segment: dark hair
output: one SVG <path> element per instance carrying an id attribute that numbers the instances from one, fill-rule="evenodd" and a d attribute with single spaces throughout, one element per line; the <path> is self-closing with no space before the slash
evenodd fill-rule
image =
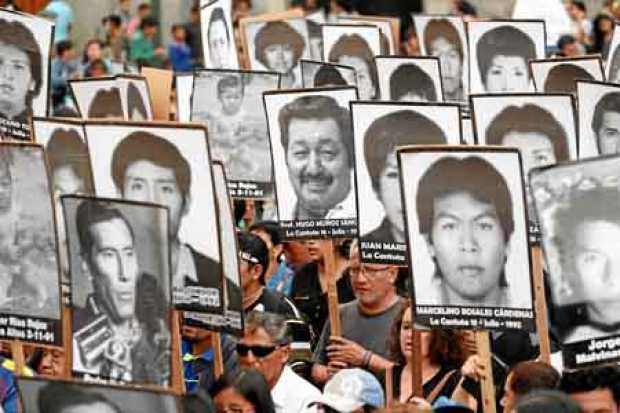
<path id="1" fill-rule="evenodd" d="M 577 40 L 574 36 L 567 34 L 560 36 L 557 42 L 557 46 L 560 51 L 566 46 L 573 43 L 577 42 Z"/>
<path id="2" fill-rule="evenodd" d="M 584 370 L 579 370 L 572 372 L 564 372 L 560 384 L 560 390 L 569 394 L 593 391 L 599 389 L 609 389 L 611 392 L 616 405 L 620 406 L 620 369 L 615 366 L 607 366 Z"/>
<path id="3" fill-rule="evenodd" d="M 534 390 L 547 389 L 557 389 L 560 381 L 560 374 L 553 366 L 539 361 L 523 361 L 512 366 L 509 372 L 511 378 L 508 384 L 510 388 L 516 395 L 521 396 Z"/>
<path id="4" fill-rule="evenodd" d="M 212 11 L 208 24 L 207 29 L 207 33 L 209 33 L 212 26 L 216 21 L 220 20 L 224 25 L 226 32 L 227 39 L 230 43 L 230 35 L 228 29 L 228 28 L 225 17 L 224 10 L 220 7 L 215 7 Z"/>
<path id="5" fill-rule="evenodd" d="M 142 115 L 143 119 L 148 119 L 147 109 L 146 108 L 140 92 L 137 87 L 133 82 L 129 82 L 127 89 L 127 107 L 128 115 L 129 119 L 132 119 L 134 110 L 138 112 Z"/>
<path id="6" fill-rule="evenodd" d="M 226 389 L 231 388 L 243 396 L 246 400 L 252 404 L 256 412 L 265 413 L 275 413 L 275 407 L 268 384 L 263 374 L 252 368 L 242 368 L 233 376 L 225 374 L 215 382 L 210 391 L 211 395 L 215 398 L 220 392 Z"/>
<path id="7" fill-rule="evenodd" d="M 544 88 L 544 93 L 570 93 L 574 95 L 576 94 L 576 80 L 594 80 L 593 76 L 583 68 L 574 64 L 568 63 L 563 63 L 552 68 L 548 73 L 545 81 Z"/>
<path id="8" fill-rule="evenodd" d="M 63 40 L 56 43 L 56 53 L 58 57 L 60 57 L 67 51 L 73 48 L 73 42 L 70 40 Z"/>
<path id="9" fill-rule="evenodd" d="M 569 151 L 566 133 L 564 129 L 554 116 L 545 109 L 535 104 L 526 104 L 521 107 L 513 106 L 509 106 L 502 110 L 493 120 L 489 125 L 486 131 L 486 144 L 491 145 L 503 145 L 503 141 L 510 132 L 526 133 L 536 132 L 545 135 L 553 145 L 554 153 L 557 162 L 564 161 L 569 159 Z"/>
<path id="10" fill-rule="evenodd" d="M 61 413 L 68 407 L 84 405 L 92 405 L 96 403 L 101 403 L 106 405 L 113 409 L 116 413 L 120 413 L 123 411 L 116 405 L 101 394 L 91 391 L 87 391 L 79 386 L 74 384 L 55 382 L 49 382 L 43 386 L 39 392 L 37 401 L 38 407 L 40 413 Z"/>
<path id="11" fill-rule="evenodd" d="M 460 35 L 455 26 L 448 20 L 444 18 L 439 19 L 430 19 L 424 29 L 424 43 L 427 54 L 432 56 L 431 49 L 431 45 L 437 38 L 445 38 L 447 42 L 454 45 L 462 61 L 463 57 L 463 48 Z"/>
<path id="12" fill-rule="evenodd" d="M 332 119 L 337 123 L 340 133 L 340 137 L 347 152 L 349 166 L 352 167 L 354 163 L 353 135 L 351 125 L 351 121 L 348 109 L 341 107 L 335 99 L 329 96 L 323 95 L 310 95 L 299 97 L 284 106 L 280 111 L 278 118 L 280 129 L 280 135 L 282 146 L 286 154 L 288 148 L 289 138 L 289 126 L 293 118 L 304 119 Z"/>
<path id="13" fill-rule="evenodd" d="M 111 176 L 117 188 L 123 193 L 126 170 L 133 162 L 140 160 L 146 160 L 160 167 L 173 170 L 177 184 L 183 194 L 184 203 L 189 195 L 191 183 L 191 171 L 189 163 L 174 144 L 163 138 L 146 131 L 135 131 L 130 134 L 121 141 L 114 150 L 111 163 Z"/>
<path id="14" fill-rule="evenodd" d="M 269 67 L 266 60 L 265 51 L 267 47 L 276 44 L 281 44 L 286 43 L 292 46 L 294 54 L 293 60 L 297 62 L 300 58 L 306 46 L 303 37 L 287 23 L 283 21 L 271 21 L 262 26 L 258 31 L 255 37 L 255 58 L 266 67 Z"/>
<path id="15" fill-rule="evenodd" d="M 607 40 L 606 39 L 606 33 L 600 30 L 599 26 L 601 21 L 607 20 L 614 24 L 614 18 L 605 13 L 600 13 L 593 19 L 592 26 L 591 36 L 592 40 L 592 45 L 590 51 L 592 53 L 601 53 L 605 59 L 606 53 L 605 49 Z"/>
<path id="16" fill-rule="evenodd" d="M 396 101 L 409 93 L 417 94 L 424 97 L 431 102 L 437 101 L 437 95 L 434 82 L 429 75 L 416 64 L 402 64 L 390 75 L 390 99 Z"/>
<path id="17" fill-rule="evenodd" d="M 262 270 L 259 281 L 264 285 L 264 275 L 267 269 L 269 262 L 269 251 L 265 242 L 257 235 L 247 232 L 238 232 L 238 248 L 241 253 L 245 253 L 258 260 L 258 263 L 251 262 L 251 264 L 259 264 L 262 266 Z"/>
<path id="18" fill-rule="evenodd" d="M 270 237 L 271 241 L 274 246 L 280 245 L 282 242 L 280 235 L 280 229 L 279 224 L 275 221 L 262 221 L 252 224 L 247 231 L 251 232 L 256 231 L 261 231 L 266 233 Z"/>
<path id="19" fill-rule="evenodd" d="M 92 44 L 98 44 L 101 49 L 103 49 L 104 45 L 102 41 L 100 39 L 94 38 L 95 39 L 90 39 L 85 43 L 82 61 L 83 65 L 84 64 L 88 63 L 88 57 L 87 52 L 89 48 Z"/>
<path id="20" fill-rule="evenodd" d="M 603 117 L 606 112 L 613 112 L 620 113 L 620 91 L 606 93 L 602 98 L 600 98 L 596 105 L 594 109 L 594 113 L 592 118 L 591 125 L 592 130 L 597 138 L 597 146 L 600 153 L 600 146 L 598 142 L 598 134 L 603 122 Z"/>
<path id="21" fill-rule="evenodd" d="M 91 226 L 98 223 L 110 221 L 114 219 L 119 219 L 125 223 L 130 233 L 133 241 L 135 238 L 134 231 L 128 220 L 119 209 L 111 206 L 106 202 L 94 200 L 85 200 L 78 205 L 76 213 L 76 224 L 80 247 L 80 252 L 83 257 L 89 257 L 94 244 L 94 240 L 91 231 Z"/>
<path id="22" fill-rule="evenodd" d="M 378 76 L 375 62 L 374 60 L 375 56 L 370 47 L 364 38 L 357 34 L 352 34 L 350 35 L 344 34 L 336 41 L 329 52 L 328 61 L 337 63 L 342 56 L 351 56 L 358 57 L 366 63 L 368 70 L 375 92 L 375 97 L 378 97 L 379 92 L 378 85 Z"/>
<path id="23" fill-rule="evenodd" d="M 113 26 L 117 27 L 121 27 L 122 23 L 122 20 L 120 16 L 116 14 L 112 14 L 108 16 L 108 20 Z"/>
<path id="24" fill-rule="evenodd" d="M 94 77 L 94 72 L 95 68 L 101 68 L 105 74 L 109 73 L 108 67 L 102 59 L 95 59 L 87 65 L 84 75 L 86 77 Z"/>
<path id="25" fill-rule="evenodd" d="M 431 337 L 429 348 L 429 356 L 431 364 L 452 368 L 459 368 L 464 363 L 466 356 L 458 331 L 454 330 L 445 330 L 433 329 L 430 331 Z M 404 315 L 407 309 L 411 309 L 411 300 L 405 300 L 401 305 L 399 311 L 394 318 L 390 330 L 390 337 L 388 341 L 390 360 L 394 361 L 398 364 L 405 365 L 407 361 L 400 346 L 400 332 Z"/>
<path id="26" fill-rule="evenodd" d="M 416 207 L 419 224 L 419 233 L 427 235 L 431 235 L 434 213 L 434 204 L 436 199 L 451 194 L 465 192 L 480 202 L 494 205 L 504 234 L 504 238 L 507 242 L 514 230 L 514 223 L 512 201 L 512 197 L 505 179 L 496 169 L 493 165 L 486 160 L 478 156 L 470 156 L 460 159 L 448 156 L 438 160 L 430 166 L 420 180 L 416 200 Z"/>
<path id="27" fill-rule="evenodd" d="M 331 86 L 345 86 L 348 85 L 340 73 L 335 67 L 328 65 L 322 65 L 319 69 L 314 76 L 313 83 L 314 87 Z"/>
<path id="28" fill-rule="evenodd" d="M 388 155 L 393 152 L 398 145 L 421 144 L 443 144 L 448 143 L 445 134 L 437 124 L 424 115 L 412 110 L 400 110 L 382 116 L 374 120 L 365 132 L 364 139 L 364 157 L 374 191 L 379 192 L 379 178 L 384 169 Z"/>
<path id="29" fill-rule="evenodd" d="M 512 410 L 516 413 L 582 413 L 583 411 L 579 404 L 566 394 L 556 390 L 537 390 L 522 396 Z"/>
<path id="30" fill-rule="evenodd" d="M 612 81 L 614 77 L 613 73 L 617 73 L 620 69 L 620 47 L 616 47 L 613 53 L 610 66 L 609 75 L 609 79 L 607 79 L 608 82 L 613 83 Z M 615 79 L 617 84 L 620 79 Z"/>
<path id="31" fill-rule="evenodd" d="M 141 20 L 140 25 L 140 30 L 144 30 L 144 29 L 153 27 L 157 27 L 159 23 L 157 19 L 151 16 L 146 16 Z"/>
<path id="32" fill-rule="evenodd" d="M 576 7 L 581 11 L 585 13 L 587 11 L 586 6 L 584 2 L 579 0 L 571 0 L 571 4 Z"/>
<path id="33" fill-rule="evenodd" d="M 525 64 L 527 67 L 528 61 L 536 57 L 536 48 L 532 39 L 523 31 L 513 26 L 503 25 L 490 30 L 483 34 L 480 38 L 476 47 L 479 72 L 484 85 L 486 86 L 487 74 L 492 64 L 494 58 L 499 55 L 508 56 L 517 56 L 523 58 Z M 528 70 L 527 75 L 529 80 L 530 75 Z"/>
<path id="34" fill-rule="evenodd" d="M 97 91 L 89 106 L 88 115 L 89 118 L 95 118 L 116 117 L 123 118 L 123 111 L 120 91 L 118 87 L 113 87 L 109 89 L 101 89 Z"/>
<path id="35" fill-rule="evenodd" d="M 225 88 L 241 88 L 242 95 L 244 92 L 245 86 L 243 80 L 240 76 L 234 75 L 225 75 L 218 80 L 217 85 L 217 92 L 219 97 Z"/>
<path id="36" fill-rule="evenodd" d="M 46 154 L 50 172 L 60 167 L 67 166 L 71 167 L 76 175 L 82 179 L 87 193 L 94 193 L 92 186 L 92 175 L 88 159 L 88 150 L 85 143 L 75 129 L 67 129 L 57 128 L 52 132 L 51 136 L 46 145 Z"/>
<path id="37" fill-rule="evenodd" d="M 43 78 L 42 55 L 38 44 L 31 30 L 25 25 L 17 20 L 9 21 L 0 18 L 0 42 L 8 46 L 14 47 L 20 50 L 26 54 L 28 58 L 30 71 L 35 84 L 34 90 L 28 92 L 26 96 L 26 103 L 30 104 L 32 97 L 39 94 L 42 86 Z"/>
<path id="38" fill-rule="evenodd" d="M 148 9 L 151 9 L 151 6 L 149 2 L 143 2 L 138 5 L 138 11 L 144 11 Z"/>

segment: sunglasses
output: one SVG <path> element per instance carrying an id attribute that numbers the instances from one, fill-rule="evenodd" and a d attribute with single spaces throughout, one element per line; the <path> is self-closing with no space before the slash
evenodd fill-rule
<path id="1" fill-rule="evenodd" d="M 262 346 L 256 345 L 252 346 L 243 344 L 239 342 L 236 347 L 238 355 L 242 357 L 246 357 L 249 353 L 251 351 L 254 356 L 258 358 L 263 358 L 269 355 L 275 351 L 279 346 Z"/>

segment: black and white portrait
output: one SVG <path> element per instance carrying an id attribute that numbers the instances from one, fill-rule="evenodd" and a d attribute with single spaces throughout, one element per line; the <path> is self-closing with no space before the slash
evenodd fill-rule
<path id="1" fill-rule="evenodd" d="M 340 14 L 335 16 L 337 23 L 342 24 L 358 24 L 375 26 L 380 30 L 381 40 L 381 54 L 386 55 L 394 55 L 398 54 L 398 40 L 400 40 L 400 20 L 396 18 L 379 16 Z"/>
<path id="2" fill-rule="evenodd" d="M 350 86 L 357 86 L 355 69 L 350 66 L 301 59 L 302 86 L 305 88 L 329 87 Z"/>
<path id="3" fill-rule="evenodd" d="M 61 197 L 68 237 L 71 266 L 71 290 L 73 347 L 72 370 L 79 374 L 145 384 L 168 385 L 170 376 L 170 347 L 171 343 L 169 319 L 170 301 L 170 255 L 168 240 L 168 211 L 162 206 L 107 199 L 78 197 L 70 195 Z"/>
<path id="4" fill-rule="evenodd" d="M 117 85 L 120 91 L 126 120 L 135 121 L 153 120 L 153 116 L 148 85 L 145 77 L 134 75 L 120 75 L 116 77 Z"/>
<path id="5" fill-rule="evenodd" d="M 324 46 L 324 61 L 351 66 L 355 69 L 360 100 L 379 99 L 378 77 L 374 57 L 381 54 L 381 41 L 380 31 L 376 26 L 360 25 L 339 25 L 330 24 L 322 26 Z"/>
<path id="6" fill-rule="evenodd" d="M 556 316 L 551 320 L 562 342 L 565 367 L 573 368 L 620 361 L 617 351 L 607 351 L 606 341 L 620 338 L 619 315 L 620 289 L 615 279 L 620 264 L 617 246 L 620 241 L 620 191 L 618 185 L 620 173 L 620 157 L 611 156 L 577 162 L 534 171 L 530 179 L 540 223 L 547 273 L 553 305 L 552 313 Z"/>
<path id="7" fill-rule="evenodd" d="M 499 93 L 534 92 L 527 61 L 534 59 L 541 59 L 545 57 L 545 24 L 543 20 L 510 20 L 498 21 L 473 21 L 466 24 L 469 43 L 470 69 L 470 93 Z"/>
<path id="8" fill-rule="evenodd" d="M 422 148 L 406 148 L 398 151 L 404 203 L 408 233 L 409 256 L 414 285 L 416 321 L 426 325 L 448 328 L 519 329 L 527 331 L 534 331 L 533 297 L 531 286 L 531 267 L 525 217 L 524 191 L 519 154 L 515 148 L 465 148 L 453 147 L 448 149 Z"/>
<path id="9" fill-rule="evenodd" d="M 268 118 L 270 140 L 273 160 L 278 216 L 281 224 L 286 228 L 287 237 L 319 238 L 340 235 L 354 234 L 356 229 L 356 207 L 354 177 L 353 135 L 349 110 L 349 102 L 357 99 L 356 89 L 352 87 L 312 89 L 301 91 L 264 92 L 264 100 Z M 316 223 L 324 223 L 328 219 L 333 225 L 317 227 Z"/>
<path id="10" fill-rule="evenodd" d="M 570 93 L 576 96 L 576 80 L 587 80 L 604 81 L 603 64 L 599 55 L 594 56 L 573 58 L 561 58 L 534 60 L 529 62 L 533 81 L 537 92 L 542 93 Z"/>
<path id="11" fill-rule="evenodd" d="M 609 50 L 605 64 L 606 74 L 606 80 L 611 83 L 620 83 L 620 48 L 618 47 L 620 44 L 620 29 L 616 30 L 618 25 L 615 24 L 611 41 L 609 45 Z"/>
<path id="12" fill-rule="evenodd" d="M 210 159 L 206 138 L 206 130 L 198 125 L 185 127 L 87 122 L 85 128 L 97 196 L 160 204 L 168 207 L 170 216 L 169 235 L 173 292 L 173 303 L 178 309 L 222 313 L 222 274 L 216 208 Z"/>
<path id="13" fill-rule="evenodd" d="M 620 153 L 620 85 L 589 81 L 577 81 L 579 132 L 579 158 L 581 159 L 603 155 L 608 155 Z"/>
<path id="14" fill-rule="evenodd" d="M 0 337 L 7 339 L 17 339 L 54 345 L 62 342 L 60 331 L 61 318 L 60 305 L 60 270 L 58 260 L 53 204 L 45 162 L 43 148 L 38 145 L 27 145 L 3 143 L 0 147 L 0 268 Z M 33 319 L 33 324 L 26 325 L 26 318 Z"/>
<path id="15" fill-rule="evenodd" d="M 206 123 L 209 129 L 209 142 L 212 158 L 221 161 L 225 165 L 227 176 L 231 183 L 231 196 L 247 198 L 262 198 L 272 192 L 272 177 L 270 152 L 266 118 L 262 101 L 263 91 L 278 89 L 280 74 L 273 72 L 250 72 L 226 70 L 203 70 L 196 73 L 192 103 L 192 121 Z"/>
<path id="16" fill-rule="evenodd" d="M 295 17 L 273 20 L 266 17 L 253 17 L 241 19 L 240 24 L 241 34 L 244 38 L 247 49 L 249 65 L 252 70 L 266 70 L 282 74 L 281 87 L 288 89 L 301 87 L 301 76 L 299 62 L 301 58 L 310 58 L 308 29 L 306 21 L 303 17 Z"/>
<path id="17" fill-rule="evenodd" d="M 382 100 L 397 101 L 426 102 L 444 102 L 440 68 L 440 60 L 436 57 L 400 57 L 378 56 L 375 60 L 378 74 L 380 95 Z"/>
<path id="18" fill-rule="evenodd" d="M 466 102 L 469 89 L 469 77 L 467 41 L 464 22 L 460 17 L 450 16 L 436 16 L 414 15 L 413 18 L 421 51 L 423 55 L 438 57 L 440 61 L 442 81 L 445 100 L 451 102 Z"/>
<path id="19" fill-rule="evenodd" d="M 530 170 L 572 160 L 577 159 L 577 134 L 575 106 L 573 96 L 565 94 L 548 95 L 535 94 L 481 95 L 471 96 L 475 135 L 479 144 L 515 147 L 520 150 L 526 186 L 526 194 L 530 223 L 535 223 L 535 213 L 528 185 L 527 176 Z M 533 226 L 531 232 L 536 232 Z"/>
<path id="20" fill-rule="evenodd" d="M 17 382 L 21 401 L 25 412 L 36 413 L 158 413 L 181 412 L 180 403 L 174 394 L 159 391 L 150 391 L 142 389 L 133 389 L 116 386 L 105 386 L 82 382 L 70 382 L 20 377 Z"/>
<path id="21" fill-rule="evenodd" d="M 401 199 L 400 184 L 396 154 L 396 147 L 416 144 L 423 145 L 460 144 L 460 116 L 458 104 L 441 105 L 386 102 L 377 103 L 353 102 L 351 106 L 354 134 L 358 208 L 358 218 L 360 238 L 360 251 L 363 262 L 406 265 L 406 244 L 404 218 Z"/>
<path id="22" fill-rule="evenodd" d="M 238 69 L 239 65 L 237 51 L 231 19 L 232 15 L 232 0 L 216 0 L 202 7 L 200 11 L 201 29 L 202 42 L 204 61 L 204 67 L 210 69 Z"/>
<path id="23" fill-rule="evenodd" d="M 176 121 L 184 123 L 190 122 L 191 116 L 191 102 L 194 85 L 194 73 L 183 73 L 179 74 L 175 74 L 176 110 Z"/>
<path id="24" fill-rule="evenodd" d="M 0 59 L 0 135 L 5 138 L 26 141 L 30 141 L 30 116 L 46 116 L 48 111 L 49 85 L 53 30 L 53 23 L 46 19 L 0 9 L 0 55 L 4 58 Z"/>
<path id="25" fill-rule="evenodd" d="M 309 51 L 310 59 L 317 61 L 321 61 L 323 57 L 323 42 L 321 25 L 325 24 L 327 19 L 323 9 L 319 8 L 318 10 L 309 13 L 305 15 L 308 30 L 309 40 Z"/>
<path id="26" fill-rule="evenodd" d="M 106 78 L 69 80 L 70 89 L 76 106 L 82 118 L 110 118 L 125 119 L 125 114 L 121 90 L 115 78 L 110 77 Z"/>

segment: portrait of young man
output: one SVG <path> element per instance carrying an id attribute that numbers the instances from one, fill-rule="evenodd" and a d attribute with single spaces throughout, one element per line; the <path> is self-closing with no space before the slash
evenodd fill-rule
<path id="1" fill-rule="evenodd" d="M 74 307 L 72 318 L 73 342 L 73 370 L 78 373 L 125 381 L 166 386 L 170 379 L 169 280 L 169 270 L 166 260 L 161 260 L 160 265 L 155 265 L 144 255 L 155 256 L 168 253 L 167 245 L 161 245 L 161 241 L 166 241 L 166 210 L 160 207 L 124 203 L 120 201 L 107 201 L 91 198 L 69 198 L 63 198 L 67 218 L 75 220 L 69 231 L 70 240 L 77 243 L 72 262 L 80 266 L 80 271 L 72 271 L 72 300 Z M 135 215 L 149 216 L 150 219 L 139 220 Z M 150 245 L 138 245 L 142 241 Z M 147 269 L 147 260 L 151 268 Z"/>
<path id="2" fill-rule="evenodd" d="M 591 129 L 596 139 L 596 146 L 600 155 L 608 155 L 620 153 L 620 89 L 617 91 L 612 91 L 603 95 L 598 101 L 595 106 L 591 123 Z"/>
<path id="3" fill-rule="evenodd" d="M 232 181 L 257 182 L 267 185 L 272 181 L 271 161 L 266 119 L 262 102 L 262 92 L 266 90 L 277 89 L 280 75 L 274 72 L 208 71 L 199 71 L 194 82 L 192 112 L 191 121 L 206 122 L 209 129 L 209 142 L 212 158 L 221 161 L 226 169 L 227 178 Z"/>
<path id="4" fill-rule="evenodd" d="M 490 21 L 486 22 L 468 22 L 466 26 L 468 31 L 470 53 L 471 93 L 504 93 L 527 92 L 532 90 L 528 61 L 532 59 L 541 59 L 545 57 L 545 27 L 543 21 Z"/>
<path id="5" fill-rule="evenodd" d="M 206 141 L 205 130 L 199 127 L 175 128 L 148 128 L 144 127 L 99 125 L 93 123 L 86 126 L 86 135 L 90 151 L 97 195 L 158 204 L 168 207 L 170 222 L 168 235 L 170 244 L 173 294 L 173 305 L 191 311 L 215 311 L 222 314 L 222 274 L 219 239 L 217 232 L 216 209 L 209 155 Z"/>
<path id="6" fill-rule="evenodd" d="M 420 58 L 402 58 L 379 56 L 375 59 L 379 80 L 379 84 L 382 100 L 420 102 L 443 102 L 443 98 L 442 83 L 440 75 L 440 63 L 439 59 L 430 57 Z"/>
<path id="7" fill-rule="evenodd" d="M 201 17 L 203 51 L 205 62 L 205 68 L 212 69 L 237 69 L 239 65 L 237 55 L 237 51 L 231 23 L 231 17 L 232 13 L 230 0 L 219 0 L 202 8 L 200 13 Z"/>
<path id="8" fill-rule="evenodd" d="M 411 150 L 401 152 L 402 181 L 411 183 L 405 186 L 405 207 L 408 212 L 410 251 L 415 279 L 416 305 L 514 308 L 532 309 L 529 256 L 520 167 L 516 150 L 461 151 L 457 150 Z M 413 164 L 418 165 L 418 172 L 413 170 Z M 532 319 L 525 314 L 524 319 Z"/>
<path id="9" fill-rule="evenodd" d="M 348 107 L 349 100 L 356 100 L 356 92 L 354 88 L 347 87 L 336 90 L 317 92 L 295 92 L 269 93 L 264 95 L 269 120 L 270 134 L 274 160 L 274 172 L 278 202 L 279 220 L 294 221 L 355 218 L 356 214 L 356 205 L 353 178 L 354 167 L 352 127 Z"/>
<path id="10" fill-rule="evenodd" d="M 467 55 L 467 50 L 465 34 L 465 27 L 462 19 L 457 17 L 445 17 L 415 16 L 414 20 L 418 34 L 423 55 L 437 57 L 440 61 L 443 90 L 446 101 L 459 102 L 465 101 L 468 92 Z"/>
<path id="11" fill-rule="evenodd" d="M 8 138 L 20 140 L 30 140 L 30 132 L 29 123 L 31 116 L 46 116 L 48 107 L 48 82 L 53 24 L 45 19 L 13 13 L 5 10 L 0 10 L 0 53 L 3 57 L 0 61 L 1 74 L 0 81 L 0 133 Z"/>

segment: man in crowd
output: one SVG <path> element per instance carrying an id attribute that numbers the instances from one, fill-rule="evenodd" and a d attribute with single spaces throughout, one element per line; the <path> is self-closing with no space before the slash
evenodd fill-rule
<path id="1" fill-rule="evenodd" d="M 258 312 L 252 311 L 246 316 L 244 335 L 236 346 L 241 366 L 259 370 L 265 377 L 269 386 L 277 413 L 316 412 L 316 408 L 307 406 L 318 401 L 321 395 L 318 389 L 295 373 L 287 364 L 291 350 L 288 328 L 285 318 L 281 315 L 265 312 Z"/>
<path id="2" fill-rule="evenodd" d="M 581 406 L 583 413 L 616 413 L 620 412 L 620 370 L 615 367 L 602 367 L 586 370 L 580 370 L 573 372 L 565 372 L 562 377 L 560 389 L 570 395 Z"/>
<path id="3" fill-rule="evenodd" d="M 504 413 L 511 413 L 515 405 L 521 397 L 534 390 L 551 389 L 557 389 L 560 379 L 560 374 L 552 366 L 542 362 L 536 361 L 526 361 L 518 363 L 511 368 L 506 379 L 504 389 L 504 394 L 500 402 L 503 407 Z"/>
<path id="4" fill-rule="evenodd" d="M 323 390 L 323 394 L 319 404 L 339 412 L 358 413 L 374 412 L 383 407 L 385 398 L 382 387 L 378 380 L 371 374 L 359 368 L 353 369 L 345 369 L 338 372 L 328 381 Z"/>
<path id="5" fill-rule="evenodd" d="M 301 96 L 280 109 L 279 119 L 281 143 L 285 153 L 289 178 L 297 197 L 297 201 L 292 211 L 282 211 L 281 216 L 285 219 L 326 219 L 353 218 L 355 214 L 355 194 L 351 180 L 351 171 L 354 163 L 353 150 L 353 140 L 349 110 L 340 106 L 336 100 L 327 95 Z"/>
<path id="6" fill-rule="evenodd" d="M 76 214 L 82 270 L 92 281 L 93 293 L 89 294 L 84 307 L 75 307 L 73 318 L 73 369 L 79 372 L 117 379 L 164 385 L 168 382 L 170 360 L 168 346 L 169 335 L 167 323 L 168 309 L 162 287 L 154 276 L 142 271 L 139 267 L 134 230 L 128 220 L 119 209 L 98 201 L 84 201 L 78 206 Z"/>
<path id="7" fill-rule="evenodd" d="M 383 374 L 383 370 L 392 364 L 388 360 L 389 350 L 385 338 L 389 337 L 392 321 L 398 313 L 400 300 L 397 294 L 395 285 L 399 267 L 374 264 L 361 264 L 358 245 L 355 241 L 351 246 L 349 275 L 356 300 L 340 306 L 341 336 L 331 336 L 329 321 L 326 323 L 314 353 L 312 376 L 319 383 L 324 383 L 339 369 L 350 367 L 359 367 L 370 371 L 377 375 Z"/>
<path id="8" fill-rule="evenodd" d="M 52 101 L 55 108 L 65 104 L 65 100 L 68 93 L 68 80 L 75 78 L 79 75 L 79 66 L 74 53 L 73 43 L 69 40 L 61 41 L 56 44 L 56 56 L 52 59 L 51 66 L 51 85 Z"/>
<path id="9" fill-rule="evenodd" d="M 604 95 L 597 103 L 594 109 L 594 113 L 592 118 L 591 127 L 595 137 L 598 149 L 600 155 L 608 155 L 620 153 L 620 92 L 611 92 Z"/>
<path id="10" fill-rule="evenodd" d="M 141 66 L 157 67 L 161 67 L 165 58 L 165 48 L 155 46 L 159 23 L 154 17 L 145 17 L 140 24 L 140 30 L 135 33 L 131 38 L 130 49 L 130 59 Z"/>

